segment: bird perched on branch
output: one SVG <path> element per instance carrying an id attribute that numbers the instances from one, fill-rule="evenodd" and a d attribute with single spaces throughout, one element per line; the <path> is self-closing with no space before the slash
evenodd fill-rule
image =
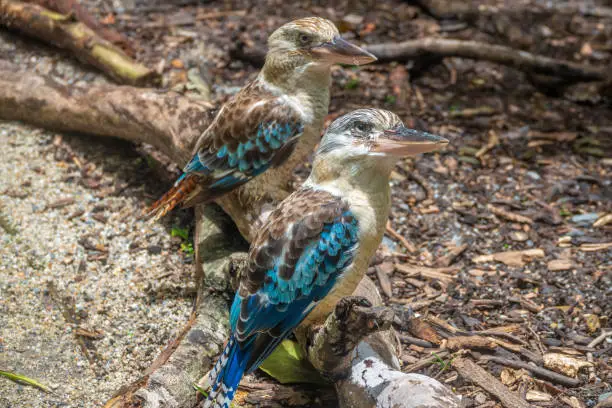
<path id="1" fill-rule="evenodd" d="M 398 158 L 435 150 L 449 143 L 446 139 L 427 133 L 406 128 L 396 115 L 388 111 L 373 109 L 361 109 L 339 118 L 330 125 L 322 139 L 315 157 L 311 175 L 300 189 L 289 196 L 273 211 L 251 245 L 246 269 L 241 278 L 230 313 L 231 336 L 223 352 L 209 376 L 210 392 L 204 407 L 228 407 L 243 375 L 256 369 L 284 338 L 301 323 L 322 321 L 331 311 L 339 299 L 352 293 L 363 276 L 382 238 L 390 209 L 390 174 Z"/>
<path id="2" fill-rule="evenodd" d="M 183 169 L 184 173 L 170 190 L 150 208 L 149 213 L 158 219 L 178 205 L 189 206 L 214 199 L 238 187 L 272 167 L 279 166 L 289 157 L 301 137 L 309 135 L 319 137 L 329 104 L 330 68 L 335 63 L 359 65 L 375 61 L 375 57 L 366 51 L 343 40 L 334 24 L 326 19 L 312 17 L 293 21 L 277 29 L 268 39 L 269 49 L 263 69 L 254 81 L 245 86 L 234 98 L 224 105 L 210 125 L 198 140 L 193 158 Z"/>

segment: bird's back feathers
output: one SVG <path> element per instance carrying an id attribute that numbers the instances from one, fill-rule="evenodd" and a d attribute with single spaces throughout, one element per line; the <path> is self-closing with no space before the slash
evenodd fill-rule
<path id="1" fill-rule="evenodd" d="M 269 168 L 280 165 L 289 157 L 304 129 L 304 117 L 284 96 L 275 95 L 258 81 L 254 81 L 241 90 L 237 95 L 222 108 L 214 120 L 198 141 L 195 154 L 183 170 L 184 173 L 172 189 L 153 205 L 149 211 L 158 218 L 164 215 L 178 205 L 188 206 L 201 202 L 212 200 L 238 187 L 264 172 Z"/>

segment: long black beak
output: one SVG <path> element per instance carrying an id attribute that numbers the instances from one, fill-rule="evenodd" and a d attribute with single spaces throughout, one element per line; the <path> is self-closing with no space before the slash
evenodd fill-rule
<path id="1" fill-rule="evenodd" d="M 450 142 L 446 139 L 436 135 L 413 129 L 409 129 L 403 126 L 398 127 L 385 131 L 377 140 L 371 150 L 375 152 L 384 153 L 399 157 L 410 156 L 437 150 L 447 145 Z"/>
<path id="2" fill-rule="evenodd" d="M 352 65 L 362 65 L 377 61 L 376 57 L 367 51 L 353 44 L 348 42 L 340 37 L 336 37 L 331 41 L 312 48 L 311 51 L 314 56 L 320 60 L 332 63 L 338 63 Z"/>

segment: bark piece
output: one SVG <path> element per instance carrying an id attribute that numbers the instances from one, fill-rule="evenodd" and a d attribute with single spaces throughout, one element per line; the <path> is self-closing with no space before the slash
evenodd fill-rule
<path id="1" fill-rule="evenodd" d="M 88 26 L 75 20 L 72 15 L 65 15 L 48 10 L 38 5 L 9 0 L 0 0 L 0 25 L 19 31 L 27 35 L 49 43 L 57 47 L 71 51 L 76 58 L 83 62 L 94 66 L 118 82 L 136 85 L 141 85 L 158 81 L 160 75 L 144 66 L 134 61 L 120 49 L 108 41 L 100 37 Z"/>
<path id="2" fill-rule="evenodd" d="M 474 383 L 495 397 L 507 408 L 528 408 L 533 407 L 507 388 L 498 380 L 482 368 L 468 358 L 457 358 L 452 361 L 452 366 L 456 369 L 460 376 Z"/>
<path id="3" fill-rule="evenodd" d="M 523 267 L 527 262 L 527 261 L 536 258 L 541 258 L 545 256 L 543 249 L 528 249 L 530 250 L 516 251 L 510 251 L 478 256 L 471 260 L 475 263 L 483 263 L 496 261 L 497 262 L 501 262 L 509 266 Z"/>
<path id="4" fill-rule="evenodd" d="M 577 377 L 578 373 L 582 368 L 593 367 L 592 363 L 562 354 L 558 353 L 546 353 L 543 357 L 545 367 L 552 370 L 566 375 L 570 377 Z"/>

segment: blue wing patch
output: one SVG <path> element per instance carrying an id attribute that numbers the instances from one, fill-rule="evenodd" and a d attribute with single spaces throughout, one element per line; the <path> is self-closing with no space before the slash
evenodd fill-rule
<path id="1" fill-rule="evenodd" d="M 243 298 L 237 293 L 233 303 L 230 315 L 230 322 L 232 330 L 238 340 L 251 343 L 258 333 L 272 334 L 273 338 L 262 350 L 258 350 L 257 354 L 247 368 L 247 372 L 254 370 L 285 337 L 303 320 L 316 304 L 330 292 L 339 277 L 352 262 L 358 239 L 358 224 L 356 218 L 347 210 L 333 222 L 325 224 L 319 236 L 314 238 L 303 250 L 289 279 L 283 279 L 278 272 L 283 259 L 277 259 L 272 269 L 267 271 L 263 286 L 255 293 Z M 241 324 L 239 329 L 238 324 L 240 319 Z"/>
<path id="2" fill-rule="evenodd" d="M 259 125 L 255 134 L 245 142 L 241 142 L 233 151 L 225 144 L 215 152 L 207 149 L 199 151 L 183 169 L 184 174 L 178 181 L 184 178 L 186 174 L 195 173 L 211 177 L 210 188 L 227 190 L 242 184 L 266 171 L 273 164 L 276 154 L 285 146 L 291 143 L 303 133 L 304 128 L 301 123 L 279 123 L 275 121 Z"/>

